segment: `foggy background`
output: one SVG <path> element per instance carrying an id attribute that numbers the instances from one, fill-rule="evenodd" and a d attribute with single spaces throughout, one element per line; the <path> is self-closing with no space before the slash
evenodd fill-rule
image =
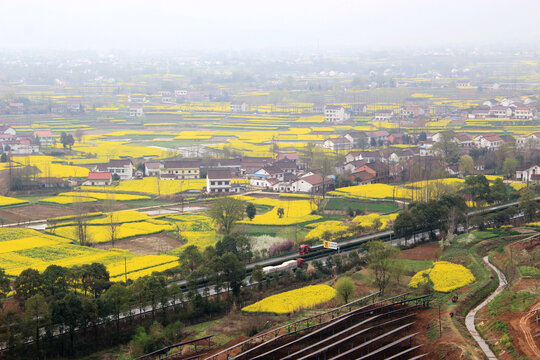
<path id="1" fill-rule="evenodd" d="M 226 1 L 212 0 L 184 1 L 152 0 L 95 0 L 91 1 L 35 0 L 0 0 L 0 49 L 43 49 L 76 50 L 94 49 L 157 50 L 162 49 L 175 50 L 316 49 L 356 49 L 361 50 L 411 47 L 482 46 L 538 45 L 540 37 L 538 18 L 540 11 L 540 0 L 499 1 L 469 1 L 401 0 L 339 1 L 277 0 L 272 1 L 236 0 Z"/>

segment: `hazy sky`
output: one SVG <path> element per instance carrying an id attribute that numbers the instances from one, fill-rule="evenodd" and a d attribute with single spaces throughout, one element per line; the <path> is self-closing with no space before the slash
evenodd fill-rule
<path id="1" fill-rule="evenodd" d="M 538 44 L 540 40 L 540 26 L 538 22 L 540 0 L 444 0 L 337 0 L 329 1 L 307 0 L 275 0 L 271 1 L 251 0 L 203 0 L 191 1 L 175 0 L 0 0 L 0 49 L 43 49 L 155 49 L 186 50 L 290 48 L 296 49 L 337 48 L 359 50 L 404 46 L 440 46 L 498 44 L 504 45 Z"/>

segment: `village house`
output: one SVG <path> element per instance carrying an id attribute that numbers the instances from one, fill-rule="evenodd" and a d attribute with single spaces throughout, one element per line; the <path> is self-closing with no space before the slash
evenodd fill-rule
<path id="1" fill-rule="evenodd" d="M 167 175 L 176 179 L 198 179 L 200 176 L 200 171 L 201 161 L 197 159 L 198 160 L 171 160 L 163 162 L 160 171 L 160 179 Z"/>
<path id="2" fill-rule="evenodd" d="M 518 137 L 516 140 L 516 147 L 520 148 L 539 149 L 540 149 L 540 133 L 533 133 L 529 135 L 524 137 Z"/>
<path id="3" fill-rule="evenodd" d="M 14 155 L 26 155 L 35 154 L 39 153 L 39 145 L 33 144 L 30 139 L 22 138 L 24 139 L 8 140 L 0 140 L 0 143 L 2 148 L 2 152 L 8 152 Z"/>
<path id="4" fill-rule="evenodd" d="M 187 90 L 179 89 L 174 91 L 175 97 L 183 97 L 187 95 L 188 93 L 188 91 Z"/>
<path id="5" fill-rule="evenodd" d="M 516 180 L 529 183 L 530 182 L 540 182 L 540 165 L 535 165 L 533 166 L 520 168 L 516 170 Z"/>
<path id="6" fill-rule="evenodd" d="M 369 172 L 364 170 L 360 170 L 350 174 L 348 177 L 350 181 L 357 185 L 365 185 L 374 183 L 375 179 L 375 176 Z"/>
<path id="7" fill-rule="evenodd" d="M 261 168 L 254 173 L 249 176 L 252 178 L 256 178 L 254 179 L 261 178 L 266 179 L 270 178 L 274 178 L 280 180 L 284 180 L 284 177 L 285 173 L 283 170 L 276 166 L 272 165 L 268 165 L 262 168 Z"/>
<path id="8" fill-rule="evenodd" d="M 326 105 L 324 108 L 325 121 L 331 123 L 337 123 L 349 120 L 350 119 L 350 115 L 348 111 L 342 106 L 334 105 Z"/>
<path id="9" fill-rule="evenodd" d="M 228 169 L 208 169 L 206 177 L 206 193 L 222 193 L 239 192 L 240 187 L 232 185 L 232 172 Z"/>
<path id="10" fill-rule="evenodd" d="M 248 112 L 249 110 L 249 105 L 244 101 L 232 101 L 230 104 L 230 111 L 234 113 L 241 113 Z"/>
<path id="11" fill-rule="evenodd" d="M 105 165 L 107 172 L 110 172 L 114 177 L 114 174 L 118 175 L 120 180 L 129 180 L 133 178 L 133 162 L 129 159 L 111 159 L 108 164 Z"/>
<path id="12" fill-rule="evenodd" d="M 393 133 L 388 136 L 388 141 L 392 144 L 401 144 L 405 143 L 403 141 L 405 134 L 403 133 Z"/>
<path id="13" fill-rule="evenodd" d="M 14 129 L 10 126 L 3 124 L 5 125 L 0 126 L 0 134 L 6 135 L 10 135 L 15 136 L 17 132 L 16 131 L 15 129 Z"/>
<path id="14" fill-rule="evenodd" d="M 108 186 L 112 184 L 112 173 L 110 172 L 89 172 L 87 180 L 81 185 L 86 186 Z"/>
<path id="15" fill-rule="evenodd" d="M 375 131 L 371 131 L 365 132 L 368 137 L 368 143 L 370 146 L 374 146 L 383 145 L 387 143 L 389 134 L 387 131 L 383 130 L 379 130 Z"/>
<path id="16" fill-rule="evenodd" d="M 425 113 L 424 109 L 423 109 L 418 106 L 410 105 L 406 105 L 401 107 L 400 106 L 399 115 L 402 118 L 412 118 L 417 116 L 422 115 Z"/>
<path id="17" fill-rule="evenodd" d="M 158 177 L 160 173 L 161 162 L 147 162 L 145 163 L 144 164 L 144 176 L 151 177 Z"/>
<path id="18" fill-rule="evenodd" d="M 24 109 L 25 107 L 23 103 L 10 103 L 9 106 L 9 110 L 10 114 L 15 115 L 20 115 L 24 114 Z"/>
<path id="19" fill-rule="evenodd" d="M 514 117 L 517 119 L 521 119 L 532 120 L 536 115 L 536 108 L 533 106 L 517 106 L 514 110 Z"/>
<path id="20" fill-rule="evenodd" d="M 266 165 L 272 162 L 272 157 L 242 157 L 239 170 L 240 170 L 240 174 L 245 176 L 250 175 L 254 173 Z"/>
<path id="21" fill-rule="evenodd" d="M 365 104 L 353 104 L 350 109 L 353 115 L 359 116 L 367 113 L 367 105 Z"/>
<path id="22" fill-rule="evenodd" d="M 39 131 L 35 131 L 34 133 L 34 137 L 41 147 L 49 147 L 54 145 L 55 141 L 55 140 L 51 131 L 47 130 L 41 130 Z"/>
<path id="23" fill-rule="evenodd" d="M 369 163 L 375 161 L 379 157 L 377 152 L 373 151 L 350 151 L 345 157 L 345 163 L 349 163 L 356 160 L 363 160 Z"/>
<path id="24" fill-rule="evenodd" d="M 339 137 L 337 138 L 332 138 L 325 140 L 322 146 L 324 148 L 329 149 L 334 151 L 345 150 L 351 150 L 352 148 L 352 144 L 347 138 L 343 137 Z"/>
<path id="25" fill-rule="evenodd" d="M 459 144 L 461 148 L 472 148 L 474 145 L 474 141 L 472 136 L 466 133 L 456 133 L 455 136 L 455 141 Z"/>
<path id="26" fill-rule="evenodd" d="M 141 104 L 146 102 L 146 96 L 142 95 L 131 95 L 129 96 L 128 97 L 128 102 L 130 103 L 137 104 Z"/>
<path id="27" fill-rule="evenodd" d="M 323 191 L 323 185 L 325 191 L 331 190 L 334 186 L 334 182 L 332 177 L 327 177 L 323 182 L 323 176 L 320 174 L 316 174 L 310 173 L 301 177 L 292 183 L 293 192 L 308 193 L 319 193 Z"/>
<path id="28" fill-rule="evenodd" d="M 391 120 L 394 116 L 394 111 L 392 110 L 376 110 L 374 113 L 374 117 L 373 121 L 383 122 L 387 122 Z"/>
<path id="29" fill-rule="evenodd" d="M 498 135 L 494 133 L 490 133 L 488 134 L 484 134 L 474 137 L 474 143 L 480 148 L 485 148 L 489 150 L 494 150 L 500 147 L 503 143 L 503 139 Z"/>
<path id="30" fill-rule="evenodd" d="M 512 116 L 512 108 L 499 105 L 497 105 L 492 107 L 489 111 L 489 115 L 492 117 L 497 118 L 508 118 Z"/>
<path id="31" fill-rule="evenodd" d="M 471 88 L 472 86 L 470 81 L 466 80 L 458 80 L 460 81 L 456 81 L 455 86 L 459 89 Z"/>
<path id="32" fill-rule="evenodd" d="M 141 105 L 131 105 L 129 109 L 129 117 L 134 118 L 140 117 L 144 115 L 143 106 Z"/>

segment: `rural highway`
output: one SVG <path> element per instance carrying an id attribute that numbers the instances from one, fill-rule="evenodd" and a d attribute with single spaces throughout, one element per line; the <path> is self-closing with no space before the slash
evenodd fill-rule
<path id="1" fill-rule="evenodd" d="M 483 260 L 486 264 L 490 266 L 497 275 L 499 280 L 499 284 L 497 289 L 487 298 L 481 303 L 467 314 L 465 322 L 468 330 L 471 335 L 477 343 L 488 359 L 498 359 L 481 336 L 476 329 L 475 322 L 475 317 L 478 311 L 479 311 L 492 301 L 497 295 L 503 291 L 507 284 L 507 281 L 504 274 L 492 264 L 489 261 L 488 256 L 484 256 Z"/>

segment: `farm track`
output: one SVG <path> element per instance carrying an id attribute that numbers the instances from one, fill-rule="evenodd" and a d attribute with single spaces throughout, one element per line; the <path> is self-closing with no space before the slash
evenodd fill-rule
<path id="1" fill-rule="evenodd" d="M 540 350 L 537 345 L 534 339 L 534 335 L 531 330 L 533 329 L 529 324 L 530 319 L 536 314 L 532 312 L 528 312 L 519 320 L 519 327 L 524 336 L 524 338 L 531 351 L 535 356 L 536 358 L 540 359 Z M 540 307 L 540 303 L 538 303 L 532 308 L 536 308 Z"/>
<path id="2" fill-rule="evenodd" d="M 488 359 L 498 359 L 492 351 L 484 339 L 480 335 L 476 329 L 475 322 L 475 317 L 478 312 L 479 311 L 490 303 L 497 295 L 503 291 L 507 284 L 507 281 L 505 276 L 500 270 L 490 263 L 488 256 L 484 256 L 483 261 L 490 266 L 497 275 L 499 280 L 499 284 L 496 290 L 489 296 L 477 306 L 467 314 L 465 323 L 467 328 L 469 332 L 473 338 L 477 343 Z"/>

